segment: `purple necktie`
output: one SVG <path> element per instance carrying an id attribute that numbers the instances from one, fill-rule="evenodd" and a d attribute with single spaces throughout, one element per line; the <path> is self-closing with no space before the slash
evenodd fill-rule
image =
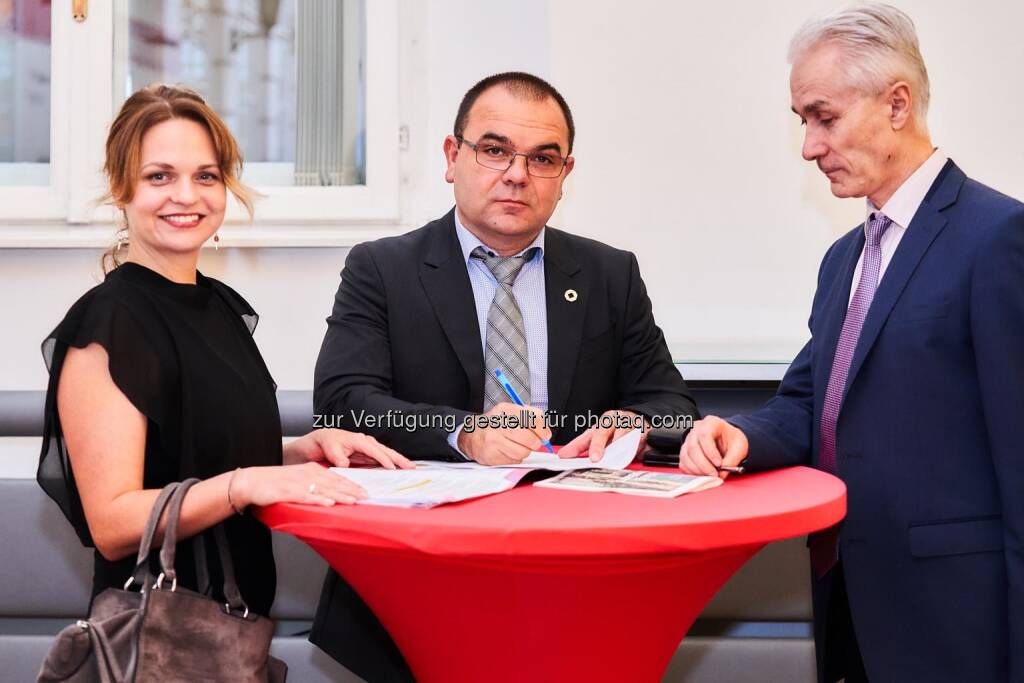
<path id="1" fill-rule="evenodd" d="M 835 448 L 836 426 L 851 363 L 863 325 L 877 287 L 881 261 L 880 239 L 892 223 L 891 219 L 877 211 L 867 225 L 861 275 L 844 321 L 832 365 L 826 392 L 820 425 L 820 443 L 818 467 L 832 474 L 837 474 Z M 838 562 L 838 525 L 811 536 L 811 554 L 812 568 L 816 576 L 820 578 Z"/>

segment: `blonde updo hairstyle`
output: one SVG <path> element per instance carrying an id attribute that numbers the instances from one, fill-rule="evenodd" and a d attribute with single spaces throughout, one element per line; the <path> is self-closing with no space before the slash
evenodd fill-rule
<path id="1" fill-rule="evenodd" d="M 108 191 L 102 200 L 120 208 L 131 202 L 139 179 L 142 141 L 147 131 L 156 125 L 175 118 L 189 119 L 203 126 L 210 136 L 221 175 L 227 188 L 246 209 L 251 218 L 253 211 L 253 191 L 240 182 L 243 161 L 239 146 L 224 121 L 195 91 L 180 85 L 152 84 L 137 91 L 125 101 L 110 128 L 105 147 L 104 171 L 108 181 Z M 120 247 L 126 246 L 128 239 L 123 237 L 101 257 L 104 274 L 120 265 Z M 124 235 L 128 226 L 124 225 L 121 230 Z"/>

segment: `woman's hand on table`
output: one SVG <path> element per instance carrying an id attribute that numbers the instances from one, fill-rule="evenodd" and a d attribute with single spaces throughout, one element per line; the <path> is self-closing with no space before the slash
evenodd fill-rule
<path id="1" fill-rule="evenodd" d="M 364 434 L 337 429 L 319 429 L 284 445 L 284 462 L 288 464 L 310 462 L 325 462 L 335 467 L 348 467 L 354 465 L 379 465 L 387 469 L 412 469 L 416 465 L 396 451 L 382 444 L 372 437 Z"/>
<path id="2" fill-rule="evenodd" d="M 352 504 L 368 496 L 364 489 L 348 479 L 329 470 L 322 464 L 329 464 L 335 467 L 348 467 L 354 464 L 378 464 L 387 469 L 408 469 L 416 466 L 400 454 L 367 435 L 336 429 L 320 429 L 283 445 L 283 466 L 243 468 L 235 473 L 229 484 L 229 501 L 238 509 L 252 504 L 261 506 L 284 502 L 323 505 Z"/>
<path id="3" fill-rule="evenodd" d="M 237 510 L 252 505 L 261 506 L 284 502 L 330 506 L 337 503 L 352 504 L 367 497 L 366 491 L 351 481 L 335 474 L 316 461 L 293 465 L 250 467 L 237 470 L 229 481 L 228 500 Z"/>
<path id="4" fill-rule="evenodd" d="M 701 476 L 718 476 L 725 480 L 729 472 L 720 471 L 719 467 L 736 467 L 746 458 L 749 446 L 747 438 L 743 431 L 718 417 L 709 416 L 696 422 L 688 434 L 680 450 L 679 467 L 686 474 Z"/>
<path id="5" fill-rule="evenodd" d="M 410 469 L 416 467 L 410 460 L 367 435 L 336 429 L 319 429 L 283 445 L 284 466 L 246 468 L 238 472 L 231 489 L 234 505 L 242 507 L 250 504 L 265 505 L 282 502 L 328 505 L 337 503 L 352 504 L 367 497 L 366 491 L 352 481 L 329 470 L 324 464 L 344 468 L 353 465 L 379 465 L 387 469 Z"/>

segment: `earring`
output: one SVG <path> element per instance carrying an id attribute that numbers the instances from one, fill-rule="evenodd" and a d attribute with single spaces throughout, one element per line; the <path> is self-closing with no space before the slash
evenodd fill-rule
<path id="1" fill-rule="evenodd" d="M 219 251 L 219 243 L 220 239 L 219 236 L 219 232 L 214 235 L 213 239 L 215 251 Z"/>
<path id="2" fill-rule="evenodd" d="M 116 238 L 117 238 L 117 242 L 116 246 L 115 251 L 120 251 L 123 246 L 127 245 L 129 240 L 128 236 L 128 232 L 127 228 L 123 228 L 118 230 Z"/>

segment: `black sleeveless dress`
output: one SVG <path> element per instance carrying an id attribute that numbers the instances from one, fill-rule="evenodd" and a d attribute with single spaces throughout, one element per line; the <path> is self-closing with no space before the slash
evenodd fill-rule
<path id="1" fill-rule="evenodd" d="M 86 546 L 93 546 L 63 438 L 56 398 L 63 361 L 70 346 L 81 348 L 95 342 L 106 348 L 112 380 L 147 420 L 143 488 L 154 489 L 192 477 L 204 479 L 245 466 L 281 465 L 282 436 L 274 383 L 251 335 L 259 318 L 246 301 L 228 286 L 197 273 L 197 285 L 178 284 L 140 265 L 126 262 L 108 274 L 105 281 L 80 298 L 41 346 L 50 374 L 46 399 L 44 436 L 37 479 L 44 490 L 57 502 Z M 276 576 L 269 530 L 248 514 L 227 518 L 225 528 L 241 593 L 251 610 L 267 616 L 274 598 Z M 133 570 L 135 555 L 112 563 L 96 552 L 92 596 L 109 587 L 122 587 Z M 179 543 L 176 564 L 180 584 L 196 590 L 196 573 L 192 539 Z M 220 564 L 214 545 L 207 539 L 207 559 L 215 597 L 222 598 Z M 159 570 L 155 552 L 150 560 L 156 574 Z"/>

